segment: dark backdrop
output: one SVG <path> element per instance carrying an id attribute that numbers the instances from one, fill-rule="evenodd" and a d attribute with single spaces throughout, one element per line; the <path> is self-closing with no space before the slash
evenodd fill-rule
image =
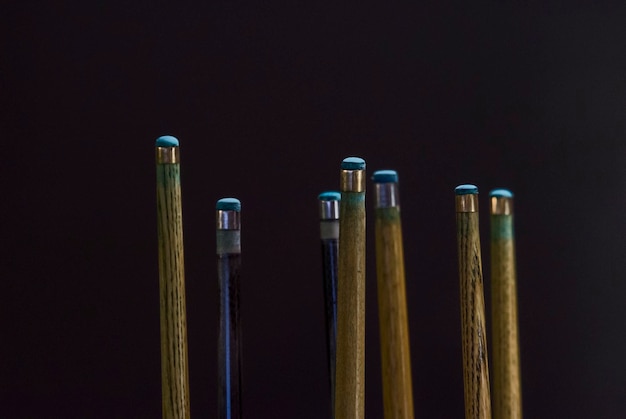
<path id="1" fill-rule="evenodd" d="M 1 157 L 0 416 L 9 418 L 56 417 L 160 417 L 159 315 L 155 204 L 154 139 L 168 133 L 181 140 L 187 300 L 192 413 L 195 418 L 216 416 L 216 279 L 213 208 L 218 197 L 233 196 L 242 199 L 244 266 L 241 288 L 244 329 L 244 410 L 248 418 L 327 418 L 328 398 L 316 195 L 338 187 L 340 161 L 349 154 L 366 158 L 369 172 L 390 167 L 400 173 L 416 417 L 457 419 L 463 415 L 460 325 L 453 188 L 462 182 L 480 186 L 484 267 L 488 274 L 487 192 L 494 187 L 510 187 L 515 194 L 524 411 L 527 418 L 616 418 L 626 411 L 625 215 L 626 7 L 535 2 L 474 1 L 440 5 L 422 3 L 258 2 L 251 4 L 215 1 L 192 5 L 172 2 L 16 2 L 2 6 L 0 27 Z M 368 225 L 366 408 L 369 419 L 382 417 L 372 218 Z"/>

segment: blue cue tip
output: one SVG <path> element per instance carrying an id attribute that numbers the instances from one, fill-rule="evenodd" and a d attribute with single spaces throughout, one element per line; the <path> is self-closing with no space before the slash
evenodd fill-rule
<path id="1" fill-rule="evenodd" d="M 340 201 L 341 199 L 341 193 L 334 191 L 327 191 L 318 195 L 318 199 L 321 201 Z"/>
<path id="2" fill-rule="evenodd" d="M 380 170 L 373 173 L 372 179 L 374 183 L 398 183 L 398 175 L 396 171 L 392 170 Z"/>
<path id="3" fill-rule="evenodd" d="M 478 189 L 475 185 L 467 184 L 463 184 L 465 185 L 460 185 L 455 188 L 455 194 L 458 195 L 463 195 L 478 194 Z"/>
<path id="4" fill-rule="evenodd" d="M 364 170 L 366 166 L 365 162 L 366 161 L 361 158 L 357 157 L 348 157 L 343 160 L 341 165 L 341 169 L 348 170 Z"/>
<path id="5" fill-rule="evenodd" d="M 238 199 L 234 198 L 222 198 L 217 201 L 216 206 L 216 210 L 227 211 L 235 211 L 239 212 L 241 209 L 241 203 Z"/>
<path id="6" fill-rule="evenodd" d="M 177 147 L 179 146 L 179 142 L 177 138 L 172 136 L 166 135 L 167 136 L 162 136 L 157 139 L 156 142 L 155 146 L 158 147 Z"/>
<path id="7" fill-rule="evenodd" d="M 503 198 L 513 198 L 513 193 L 507 189 L 499 188 L 500 189 L 495 189 L 491 191 L 489 195 L 490 197 Z"/>

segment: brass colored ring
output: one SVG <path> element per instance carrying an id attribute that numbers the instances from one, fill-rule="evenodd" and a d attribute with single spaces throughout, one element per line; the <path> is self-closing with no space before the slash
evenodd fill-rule
<path id="1" fill-rule="evenodd" d="M 179 147 L 156 147 L 156 164 L 176 164 L 180 163 L 180 154 Z"/>
<path id="2" fill-rule="evenodd" d="M 466 194 L 464 195 L 456 195 L 456 212 L 461 213 L 472 213 L 478 211 L 478 194 Z"/>
<path id="3" fill-rule="evenodd" d="M 513 214 L 513 199 L 506 197 L 497 197 L 495 196 L 490 198 L 490 208 L 491 214 L 496 215 L 509 215 Z"/>
<path id="4" fill-rule="evenodd" d="M 365 192 L 365 170 L 348 170 L 342 169 L 340 177 L 340 192 Z"/>

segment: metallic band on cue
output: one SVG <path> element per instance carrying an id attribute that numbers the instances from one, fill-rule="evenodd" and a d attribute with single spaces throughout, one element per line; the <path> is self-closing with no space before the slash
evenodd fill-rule
<path id="1" fill-rule="evenodd" d="M 490 193 L 490 210 L 491 214 L 496 215 L 513 215 L 513 195 L 510 191 L 503 189 L 498 189 L 494 190 Z"/>
<path id="2" fill-rule="evenodd" d="M 334 192 L 326 192 L 321 194 L 320 194 L 318 198 L 319 202 L 319 214 L 320 220 L 339 220 L 339 204 L 341 197 L 340 193 Z"/>
<path id="3" fill-rule="evenodd" d="M 225 254 L 237 254 L 241 253 L 241 245 L 240 241 L 241 233 L 241 204 L 239 200 L 235 198 L 223 198 L 217 201 L 216 216 L 216 248 L 218 255 Z"/>
<path id="4" fill-rule="evenodd" d="M 456 213 L 473 213 L 478 211 L 478 190 L 476 186 L 472 185 L 462 185 L 455 188 L 456 198 Z"/>
<path id="5" fill-rule="evenodd" d="M 365 192 L 366 185 L 365 178 L 365 164 L 363 159 L 356 157 L 350 157 L 343 160 L 342 165 L 342 169 L 340 175 L 340 188 L 341 192 Z"/>
<path id="6" fill-rule="evenodd" d="M 224 198 L 219 201 L 220 207 L 216 212 L 216 228 L 219 230 L 239 230 L 241 227 L 241 206 L 239 200 L 232 198 Z"/>
<path id="7" fill-rule="evenodd" d="M 155 151 L 157 164 L 176 164 L 180 163 L 180 159 L 179 142 L 175 137 L 171 136 L 162 136 L 157 139 Z"/>
<path id="8" fill-rule="evenodd" d="M 397 173 L 392 170 L 380 170 L 375 173 L 374 183 L 375 187 L 375 208 L 388 208 L 399 207 L 398 178 Z"/>

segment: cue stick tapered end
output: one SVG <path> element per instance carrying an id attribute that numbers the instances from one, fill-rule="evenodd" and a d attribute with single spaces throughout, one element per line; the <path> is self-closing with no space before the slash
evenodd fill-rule
<path id="1" fill-rule="evenodd" d="M 378 183 L 398 183 L 398 173 L 394 170 L 380 170 L 375 172 L 372 176 L 373 182 Z"/>
<path id="2" fill-rule="evenodd" d="M 318 195 L 319 207 L 319 212 L 320 220 L 339 220 L 339 203 L 341 200 L 341 193 L 334 191 L 327 191 Z"/>
<path id="3" fill-rule="evenodd" d="M 374 172 L 372 179 L 375 185 L 375 208 L 392 208 L 399 207 L 398 178 L 397 172 L 393 170 L 381 170 Z"/>
<path id="4" fill-rule="evenodd" d="M 156 155 L 156 164 L 176 164 L 180 163 L 179 142 L 177 138 L 169 135 L 161 136 L 162 137 L 157 138 L 155 145 Z"/>
<path id="5" fill-rule="evenodd" d="M 493 215 L 513 215 L 513 194 L 510 190 L 501 188 L 492 190 L 489 195 L 490 199 L 490 213 Z"/>
<path id="6" fill-rule="evenodd" d="M 478 212 L 478 189 L 476 185 L 469 184 L 458 185 L 455 189 L 456 199 L 456 213 L 471 213 Z"/>
<path id="7" fill-rule="evenodd" d="M 510 190 L 502 188 L 498 188 L 491 191 L 489 194 L 490 197 L 505 198 L 513 198 L 514 196 L 512 192 Z"/>
<path id="8" fill-rule="evenodd" d="M 478 190 L 477 186 L 470 184 L 462 184 L 464 185 L 460 185 L 455 188 L 455 194 L 459 196 L 464 195 L 471 195 L 478 194 Z"/>
<path id="9" fill-rule="evenodd" d="M 155 146 L 158 147 L 178 147 L 179 145 L 179 141 L 176 137 L 168 135 L 166 135 L 158 138 L 157 138 Z"/>
<path id="10" fill-rule="evenodd" d="M 346 170 L 364 170 L 366 166 L 365 160 L 361 158 L 357 157 L 348 157 L 343 160 L 341 165 L 341 169 Z"/>
<path id="11" fill-rule="evenodd" d="M 327 191 L 323 192 L 318 195 L 318 199 L 321 201 L 327 201 L 340 200 L 341 196 L 340 192 L 334 191 Z"/>
<path id="12" fill-rule="evenodd" d="M 356 193 L 365 193 L 365 172 L 366 164 L 364 159 L 357 157 L 347 157 L 342 161 L 341 168 L 340 188 L 341 192 Z"/>
<path id="13" fill-rule="evenodd" d="M 241 230 L 241 201 L 235 198 L 221 198 L 216 203 L 216 226 L 217 230 Z"/>
<path id="14" fill-rule="evenodd" d="M 216 206 L 216 210 L 221 211 L 234 211 L 241 212 L 241 203 L 239 199 L 233 198 L 222 198 L 217 201 Z"/>

